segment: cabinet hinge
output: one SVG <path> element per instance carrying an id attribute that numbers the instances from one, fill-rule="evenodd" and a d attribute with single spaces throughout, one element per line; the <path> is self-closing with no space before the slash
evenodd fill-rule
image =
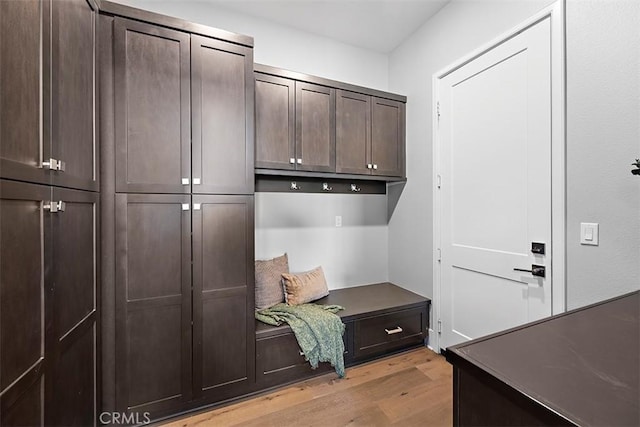
<path id="1" fill-rule="evenodd" d="M 440 107 L 440 103 L 438 100 L 437 105 L 437 118 L 439 122 L 441 115 Z"/>
<path id="2" fill-rule="evenodd" d="M 438 325 L 437 328 L 437 333 L 440 334 L 442 333 L 442 320 L 440 319 L 438 319 L 437 324 Z"/>
<path id="3" fill-rule="evenodd" d="M 442 258 L 442 252 L 440 248 L 438 248 L 437 251 L 437 261 L 440 262 L 441 262 Z"/>
<path id="4" fill-rule="evenodd" d="M 438 189 L 440 189 L 442 184 L 442 179 L 441 175 L 438 174 L 436 177 L 436 185 Z"/>

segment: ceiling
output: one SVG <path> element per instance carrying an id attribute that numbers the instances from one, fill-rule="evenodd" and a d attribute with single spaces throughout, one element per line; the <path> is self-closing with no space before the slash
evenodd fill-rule
<path id="1" fill-rule="evenodd" d="M 390 52 L 451 0 L 206 0 L 224 9 L 260 18 L 318 35 L 328 37 L 348 44 L 383 53 Z"/>

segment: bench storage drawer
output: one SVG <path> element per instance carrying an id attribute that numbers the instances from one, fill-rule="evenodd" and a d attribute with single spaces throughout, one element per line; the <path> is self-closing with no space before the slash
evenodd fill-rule
<path id="1" fill-rule="evenodd" d="M 320 363 L 317 369 L 313 370 L 302 354 L 294 334 L 290 332 L 285 334 L 258 339 L 256 342 L 256 359 L 257 381 L 263 386 L 268 386 L 288 382 L 321 373 L 325 373 L 335 369 L 328 363 Z M 345 355 L 344 353 L 345 364 L 347 364 L 349 359 L 348 339 L 350 330 L 348 323 L 343 338 L 345 345 Z"/>
<path id="2" fill-rule="evenodd" d="M 354 358 L 359 359 L 384 354 L 394 350 L 422 343 L 426 336 L 426 309 L 418 308 L 399 311 L 361 319 L 354 322 Z"/>

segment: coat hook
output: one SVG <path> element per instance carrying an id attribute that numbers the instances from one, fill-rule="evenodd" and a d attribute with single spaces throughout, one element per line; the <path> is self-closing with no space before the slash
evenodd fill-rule
<path id="1" fill-rule="evenodd" d="M 350 188 L 352 192 L 360 192 L 361 190 L 362 189 L 355 184 L 351 184 Z"/>

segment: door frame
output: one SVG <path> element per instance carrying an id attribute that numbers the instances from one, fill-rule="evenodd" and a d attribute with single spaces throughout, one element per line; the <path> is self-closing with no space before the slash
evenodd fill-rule
<path id="1" fill-rule="evenodd" d="M 551 233 L 551 294 L 552 316 L 566 311 L 566 129 L 566 109 L 565 0 L 558 0 L 552 4 L 503 34 L 432 75 L 432 129 L 433 185 L 432 190 L 433 212 L 433 297 L 434 301 L 430 334 L 429 346 L 438 353 L 440 349 L 439 319 L 441 319 L 441 266 L 439 252 L 441 245 L 441 201 L 439 189 L 440 162 L 439 115 L 439 81 L 449 74 L 543 20 L 550 17 L 551 33 L 551 145 L 551 222 L 552 226 Z"/>

